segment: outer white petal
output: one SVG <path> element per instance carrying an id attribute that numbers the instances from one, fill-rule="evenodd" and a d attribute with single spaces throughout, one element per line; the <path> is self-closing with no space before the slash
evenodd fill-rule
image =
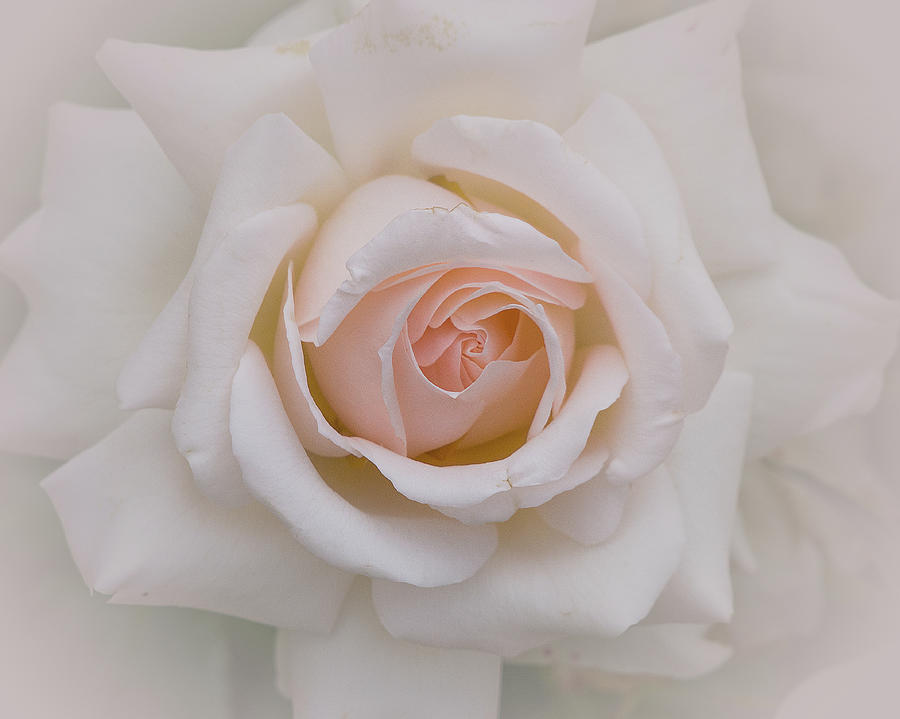
<path id="1" fill-rule="evenodd" d="M 332 625 L 352 578 L 313 556 L 294 540 L 278 519 L 256 504 L 238 509 L 223 508 L 196 491 L 187 465 L 174 447 L 169 428 L 171 412 L 156 410 L 140 411 L 103 441 L 70 461 L 42 482 L 62 520 L 70 548 L 87 584 L 119 603 L 185 606 L 206 609 L 270 624 L 326 630 Z"/>
<path id="2" fill-rule="evenodd" d="M 634 110 L 618 97 L 603 93 L 598 96 L 574 126 L 564 133 L 565 142 L 583 155 L 625 192 L 641 219 L 644 240 L 649 248 L 654 285 L 647 303 L 661 320 L 676 351 L 682 359 L 686 411 L 696 411 L 705 403 L 724 366 L 732 322 L 694 247 L 676 183 L 652 134 Z"/>
<path id="3" fill-rule="evenodd" d="M 323 95 L 339 158 L 352 176 L 364 179 L 393 170 L 406 170 L 410 141 L 438 118 L 463 113 L 539 120 L 558 128 L 572 121 L 578 99 L 579 63 L 593 3 L 586 0 L 564 0 L 551 4 L 534 0 L 483 3 L 479 0 L 460 0 L 450 8 L 435 0 L 374 0 L 347 24 L 320 40 L 310 53 Z"/>
<path id="4" fill-rule="evenodd" d="M 647 296 L 651 282 L 651 268 L 639 218 L 623 193 L 599 169 L 572 150 L 553 129 L 532 121 L 516 121 L 487 117 L 454 116 L 437 122 L 413 142 L 413 157 L 425 167 L 428 174 L 443 174 L 451 179 L 465 181 L 467 175 L 474 175 L 503 185 L 522 194 L 542 206 L 576 236 L 579 245 L 590 244 L 642 296 Z M 554 237 L 560 243 L 567 238 Z"/>
<path id="5" fill-rule="evenodd" d="M 495 551 L 497 539 L 494 527 L 468 527 L 393 494 L 376 498 L 377 505 L 369 510 L 353 505 L 325 482 L 300 444 L 282 406 L 267 365 L 259 350 L 251 344 L 244 356 L 234 382 L 231 400 L 231 432 L 236 456 L 249 489 L 283 519 L 300 542 L 329 563 L 351 571 L 421 586 L 436 586 L 460 581 L 472 575 Z M 378 477 L 345 463 L 354 461 L 343 457 L 333 469 L 334 481 L 351 480 L 351 494 L 364 495 L 366 482 L 377 487 Z"/>
<path id="6" fill-rule="evenodd" d="M 839 419 L 871 409 L 881 393 L 884 370 L 897 345 L 900 308 L 862 285 L 836 248 L 802 233 L 776 217 L 770 224 L 770 234 L 778 239 L 780 260 L 769 269 L 733 275 L 716 283 L 736 323 L 729 361 L 732 367 L 751 373 L 754 378 L 754 404 L 748 453 L 752 457 L 762 456 L 790 438 L 819 429 Z"/>
<path id="7" fill-rule="evenodd" d="M 288 251 L 301 252 L 313 237 L 317 226 L 315 212 L 309 205 L 298 204 L 266 211 L 239 225 L 223 239 L 197 273 L 191 292 L 188 316 L 187 372 L 173 418 L 172 431 L 178 448 L 189 462 L 198 485 L 211 497 L 232 503 L 249 500 L 250 496 L 242 482 L 240 470 L 232 453 L 228 424 L 231 383 L 241 359 L 256 316 L 277 269 Z"/>
<path id="8" fill-rule="evenodd" d="M 293 701 L 295 718 L 316 717 L 353 717 L 359 719 L 414 719 L 425 716 L 432 719 L 495 719 L 498 711 L 501 661 L 499 656 L 472 651 L 443 649 L 415 644 L 393 638 L 387 633 L 373 610 L 368 582 L 360 579 L 352 590 L 334 631 L 327 635 L 281 631 L 278 640 L 279 685 Z"/>
<path id="9" fill-rule="evenodd" d="M 125 359 L 183 275 L 192 250 L 198 221 L 192 210 L 190 193 L 138 117 L 133 112 L 90 109 L 64 105 L 53 109 L 42 196 L 44 209 L 21 226 L 0 248 L 0 268 L 17 282 L 25 294 L 31 311 L 17 341 L 0 368 L 0 444 L 9 450 L 65 458 L 96 442 L 124 418 L 115 399 L 115 378 Z"/>
<path id="10" fill-rule="evenodd" d="M 473 578 L 452 586 L 424 589 L 379 580 L 373 581 L 373 595 L 379 616 L 393 636 L 435 645 L 473 648 L 511 656 L 565 635 L 617 636 L 645 615 L 679 562 L 683 533 L 677 498 L 664 468 L 634 483 L 624 517 L 616 533 L 604 543 L 587 548 L 553 531 L 532 514 L 521 513 L 503 525 L 502 543 L 496 554 Z"/>
<path id="11" fill-rule="evenodd" d="M 49 463 L 5 457 L 0 458 L 0 583 L 4 587 L 0 595 L 0 715 L 7 717 L 86 719 L 125 717 L 144 719 L 285 719 L 290 709 L 274 687 L 273 645 L 276 634 L 271 628 L 209 612 L 175 608 L 110 606 L 102 596 L 90 594 L 77 572 L 57 518 L 38 483 L 50 468 Z"/>
<path id="12" fill-rule="evenodd" d="M 696 245 L 711 275 L 761 265 L 770 259 L 774 244 L 765 224 L 771 207 L 747 123 L 741 85 L 740 61 L 735 36 L 742 20 L 745 2 L 741 0 L 716 0 L 588 46 L 585 52 L 586 94 L 588 101 L 602 91 L 618 95 L 634 107 L 653 132 L 679 185 Z"/>
<path id="13" fill-rule="evenodd" d="M 259 119 L 228 152 L 191 268 L 124 367 L 116 386 L 123 404 L 126 408 L 153 407 L 174 408 L 187 366 L 188 307 L 194 277 L 216 247 L 240 224 L 260 213 L 300 202 L 310 203 L 319 212 L 326 213 L 346 189 L 343 173 L 333 158 L 283 115 L 271 115 Z M 282 288 L 278 282 L 276 292 Z"/>
<path id="14" fill-rule="evenodd" d="M 261 116 L 273 113 L 285 113 L 319 144 L 328 145 L 330 137 L 321 99 L 307 56 L 288 48 L 273 47 L 210 51 L 110 40 L 105 43 L 97 57 L 102 68 L 151 129 L 166 153 L 203 202 L 211 197 L 228 148 Z"/>
<path id="15" fill-rule="evenodd" d="M 686 541 L 681 563 L 647 619 L 652 622 L 694 622 L 706 624 L 728 621 L 733 609 L 731 583 L 730 550 L 752 398 L 752 378 L 744 373 L 726 372 L 715 388 L 706 408 L 686 419 L 684 429 L 666 464 L 678 493 L 685 519 Z"/>

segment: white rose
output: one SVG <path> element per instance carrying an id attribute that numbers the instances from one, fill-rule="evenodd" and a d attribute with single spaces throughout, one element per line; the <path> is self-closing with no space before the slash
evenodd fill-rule
<path id="1" fill-rule="evenodd" d="M 375 2 L 339 29 L 303 40 L 332 14 L 330 4 L 307 4 L 264 30 L 251 48 L 213 53 L 109 42 L 100 63 L 139 114 L 61 107 L 53 120 L 42 208 L 0 248 L 1 260 L 32 303 L 30 320 L 0 370 L 0 432 L 15 449 L 64 458 L 91 445 L 45 481 L 88 584 L 122 602 L 199 607 L 279 626 L 280 683 L 299 713 L 494 716 L 500 655 L 528 661 L 581 661 L 625 671 L 654 672 L 654 645 L 681 625 L 727 621 L 732 611 L 729 552 L 742 458 L 762 458 L 792 438 L 873 406 L 896 339 L 897 308 L 861 285 L 839 253 L 779 219 L 771 209 L 745 120 L 735 33 L 743 15 L 732 2 L 711 3 L 583 49 L 591 3 L 461 6 L 448 15 L 420 4 Z M 683 674 L 707 671 L 723 657 L 715 651 Z"/>

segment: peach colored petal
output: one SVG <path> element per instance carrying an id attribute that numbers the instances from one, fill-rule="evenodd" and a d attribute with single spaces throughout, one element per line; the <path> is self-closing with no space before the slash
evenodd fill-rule
<path id="1" fill-rule="evenodd" d="M 462 203 L 450 210 L 435 207 L 429 210 L 413 210 L 398 216 L 346 261 L 350 277 L 333 294 L 322 310 L 317 328 L 317 344 L 323 344 L 358 302 L 381 282 L 410 270 L 439 264 L 450 268 L 456 266 L 513 266 L 544 273 L 574 282 L 589 282 L 591 276 L 555 242 L 520 220 L 492 213 L 478 213 Z"/>

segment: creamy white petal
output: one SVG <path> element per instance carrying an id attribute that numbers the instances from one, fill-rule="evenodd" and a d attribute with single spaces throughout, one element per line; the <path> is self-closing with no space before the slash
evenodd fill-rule
<path id="1" fill-rule="evenodd" d="M 410 719 L 426 716 L 431 719 L 496 719 L 499 701 L 501 661 L 499 656 L 478 652 L 429 647 L 393 638 L 385 630 L 373 610 L 368 580 L 359 579 L 350 594 L 334 630 L 326 635 L 295 631 L 280 631 L 277 656 L 280 686 L 293 701 L 295 718 L 314 717 L 337 717 Z"/>
<path id="2" fill-rule="evenodd" d="M 532 121 L 513 121 L 499 118 L 455 116 L 437 122 L 413 142 L 413 157 L 432 175 L 442 174 L 453 180 L 465 180 L 465 173 L 494 181 L 523 194 L 543 207 L 575 234 L 580 244 L 589 243 L 596 246 L 598 252 L 642 296 L 647 296 L 651 282 L 651 268 L 639 218 L 623 193 L 596 167 L 575 151 L 551 128 Z"/>
<path id="3" fill-rule="evenodd" d="M 54 510 L 38 483 L 53 466 L 50 462 L 0 456 L 0 582 L 5 589 L 0 594 L 0 667 L 0 715 L 11 717 L 86 719 L 126 716 L 135 719 L 285 719 L 291 709 L 274 687 L 274 629 L 211 612 L 177 608 L 108 605 L 105 597 L 89 592 L 77 571 Z"/>
<path id="4" fill-rule="evenodd" d="M 130 111 L 91 109 L 61 104 L 52 111 L 42 196 L 44 208 L 0 246 L 0 269 L 18 282 L 31 309 L 17 340 L 0 368 L 0 445 L 12 451 L 66 458 L 94 443 L 124 419 L 115 399 L 115 378 L 126 358 L 178 282 L 190 260 L 198 224 L 189 191 L 136 114 Z"/>
<path id="5" fill-rule="evenodd" d="M 174 408 L 185 374 L 187 362 L 188 307 L 194 277 L 216 247 L 241 223 L 260 213 L 301 202 L 312 205 L 318 212 L 327 213 L 346 190 L 346 181 L 340 168 L 331 156 L 283 115 L 269 115 L 258 120 L 228 151 L 193 262 L 190 269 L 125 366 L 118 380 L 117 389 L 123 405 L 128 408 L 153 407 Z"/>
<path id="6" fill-rule="evenodd" d="M 792 437 L 819 429 L 839 419 L 871 409 L 881 394 L 884 370 L 897 345 L 900 309 L 862 284 L 837 249 L 816 238 L 808 236 L 776 217 L 770 223 L 770 234 L 778 239 L 780 260 L 769 269 L 733 275 L 716 283 L 736 323 L 728 364 L 754 376 L 754 403 L 748 452 L 751 457 L 762 456 Z"/>
<path id="7" fill-rule="evenodd" d="M 315 212 L 309 205 L 297 204 L 264 212 L 239 225 L 223 239 L 197 273 L 192 287 L 188 315 L 187 372 L 173 418 L 172 431 L 178 448 L 188 461 L 199 487 L 213 498 L 229 503 L 249 502 L 250 496 L 242 481 L 240 470 L 232 453 L 228 426 L 231 383 L 245 349 L 255 317 L 277 269 L 289 251 L 300 253 L 312 238 L 317 226 Z"/>
<path id="8" fill-rule="evenodd" d="M 653 132 L 678 183 L 696 244 L 707 270 L 715 274 L 761 265 L 769 260 L 775 245 L 764 224 L 771 208 L 747 122 L 741 84 L 740 62 L 735 35 L 741 24 L 745 2 L 715 0 L 588 46 L 584 56 L 587 101 L 603 91 L 618 95 L 634 107 Z"/>
<path id="9" fill-rule="evenodd" d="M 742 474 L 744 453 L 752 399 L 752 379 L 749 375 L 730 371 L 723 374 L 704 409 L 686 419 L 684 429 L 666 463 L 675 485 L 685 519 L 685 546 L 680 565 L 647 620 L 655 623 L 678 622 L 693 622 L 705 624 L 728 621 L 733 610 L 731 579 L 730 554 L 739 486 Z"/>
<path id="10" fill-rule="evenodd" d="M 600 684 L 604 674 L 636 676 L 662 676 L 683 679 L 692 679 L 706 674 L 719 666 L 731 656 L 731 648 L 727 645 L 709 638 L 709 626 L 694 624 L 635 625 L 620 636 L 609 639 L 586 637 L 574 637 L 554 642 L 546 647 L 533 650 L 513 659 L 514 663 L 531 664 L 565 664 L 586 684 L 595 678 Z"/>
<path id="11" fill-rule="evenodd" d="M 459 0 L 451 8 L 436 0 L 374 0 L 347 24 L 320 40 L 311 51 L 313 67 L 323 95 L 339 158 L 352 177 L 364 179 L 391 171 L 405 171 L 409 165 L 409 142 L 438 118 L 461 113 L 535 119 L 560 129 L 573 120 L 578 100 L 579 64 L 593 3 L 586 0 L 564 0 L 551 4 L 534 0 L 484 3 L 477 0 Z"/>
<path id="12" fill-rule="evenodd" d="M 683 528 L 676 495 L 666 471 L 662 469 L 634 483 L 624 517 L 616 533 L 603 544 L 585 547 L 547 528 L 534 514 L 521 513 L 504 525 L 500 548 L 473 578 L 453 586 L 425 589 L 377 580 L 372 585 L 376 611 L 393 636 L 435 645 L 471 648 L 512 656 L 565 635 L 617 636 L 645 615 L 678 564 L 683 540 Z"/>
<path id="13" fill-rule="evenodd" d="M 686 411 L 695 411 L 704 405 L 723 368 L 733 326 L 729 315 L 696 251 L 680 199 L 677 184 L 653 135 L 635 111 L 619 98 L 602 92 L 576 123 L 562 135 L 568 144 L 586 157 L 625 192 L 641 219 L 643 237 L 649 248 L 653 284 L 648 303 L 663 324 L 675 350 L 682 359 Z"/>
<path id="14" fill-rule="evenodd" d="M 300 542 L 331 564 L 350 571 L 422 586 L 436 586 L 460 581 L 474 574 L 496 549 L 496 530 L 490 526 L 468 527 L 391 493 L 378 498 L 380 505 L 370 512 L 353 505 L 327 484 L 302 448 L 286 415 L 263 355 L 250 343 L 234 381 L 231 400 L 231 429 L 234 451 L 249 489 L 283 519 Z M 353 458 L 341 458 L 333 468 L 335 481 L 356 477 L 355 485 L 376 484 L 377 476 L 366 476 L 365 468 L 348 464 Z M 365 487 L 352 490 L 364 494 Z"/>
<path id="15" fill-rule="evenodd" d="M 602 434 L 613 455 L 604 475 L 615 483 L 627 482 L 650 472 L 665 459 L 678 437 L 684 416 L 683 374 L 681 360 L 675 352 L 664 326 L 628 284 L 606 265 L 602 257 L 593 253 L 582 255 L 581 260 L 593 275 L 597 294 L 624 358 L 630 377 L 620 400 L 604 415 L 595 431 Z"/>
<path id="16" fill-rule="evenodd" d="M 116 87 L 146 122 L 169 157 L 203 202 L 211 197 L 228 148 L 260 117 L 272 113 L 285 113 L 319 144 L 329 145 L 329 132 L 321 97 L 307 57 L 288 48 L 260 47 L 210 51 L 108 40 L 98 54 L 98 62 Z"/>
<path id="17" fill-rule="evenodd" d="M 88 585 L 119 603 L 184 606 L 211 610 L 269 624 L 327 630 L 336 618 L 340 602 L 353 578 L 310 554 L 294 540 L 278 519 L 256 503 L 237 509 L 223 508 L 196 491 L 189 468 L 174 446 L 169 428 L 171 412 L 147 409 L 136 414 L 112 434 L 53 473 L 43 483 L 62 521 L 73 556 Z"/>

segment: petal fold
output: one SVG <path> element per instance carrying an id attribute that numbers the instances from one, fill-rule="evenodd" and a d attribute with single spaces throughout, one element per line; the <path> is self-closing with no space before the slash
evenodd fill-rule
<path id="1" fill-rule="evenodd" d="M 354 572 L 420 586 L 437 586 L 460 581 L 472 575 L 493 554 L 497 543 L 495 527 L 468 527 L 417 504 L 403 500 L 393 492 L 376 494 L 371 509 L 357 507 L 328 485 L 299 442 L 284 409 L 262 354 L 251 342 L 235 377 L 231 399 L 231 432 L 234 451 L 249 490 L 283 519 L 300 543 L 332 565 Z M 379 491 L 377 474 L 348 458 L 340 458 L 330 468 L 333 482 L 350 482 L 350 496 L 360 502 L 367 491 Z"/>
<path id="2" fill-rule="evenodd" d="M 897 346 L 900 323 L 900 306 L 880 296 L 861 283 L 838 249 L 802 232 L 773 215 L 769 232 L 778 239 L 780 258 L 771 268 L 724 278 L 717 284 L 737 326 L 732 341 L 729 365 L 754 375 L 754 401 L 748 457 L 761 457 L 793 437 L 814 431 L 845 417 L 871 410 L 881 393 L 885 368 Z"/>
<path id="3" fill-rule="evenodd" d="M 189 468 L 174 446 L 169 428 L 172 413 L 159 410 L 140 411 L 112 434 L 50 475 L 42 484 L 60 515 L 75 561 L 89 586 L 121 603 L 183 606 L 209 610 L 273 625 L 328 631 L 353 578 L 327 564 L 301 548 L 277 519 L 257 503 L 237 509 L 221 507 L 196 491 Z"/>
<path id="4" fill-rule="evenodd" d="M 329 133 L 321 98 L 306 55 L 270 47 L 259 47 L 212 51 L 108 40 L 98 54 L 98 62 L 112 82 L 148 125 L 167 155 L 202 201 L 207 201 L 212 195 L 227 150 L 259 117 L 273 113 L 284 113 L 320 144 L 329 145 Z"/>
<path id="5" fill-rule="evenodd" d="M 232 503 L 249 500 L 250 496 L 242 482 L 240 470 L 232 453 L 228 422 L 231 383 L 245 349 L 253 323 L 277 269 L 288 251 L 299 252 L 312 239 L 317 225 L 315 212 L 309 205 L 297 204 L 264 212 L 237 226 L 215 249 L 196 275 L 190 296 L 186 375 L 173 418 L 172 431 L 178 448 L 189 462 L 198 485 L 213 498 Z"/>
<path id="6" fill-rule="evenodd" d="M 284 115 L 270 115 L 260 119 L 229 149 L 191 267 L 126 364 L 118 380 L 117 389 L 123 406 L 130 409 L 145 407 L 174 408 L 186 372 L 188 308 L 194 277 L 216 247 L 239 225 L 260 213 L 301 202 L 311 205 L 320 213 L 326 214 L 346 190 L 346 181 L 342 171 L 333 158 Z"/>
<path id="7" fill-rule="evenodd" d="M 652 130 L 678 183 L 695 242 L 705 265 L 712 275 L 763 265 L 771 259 L 775 244 L 766 231 L 765 220 L 772 208 L 749 129 L 742 92 L 740 59 L 735 35 L 742 23 L 745 3 L 732 0 L 714 0 L 590 45 L 584 52 L 585 94 L 589 100 L 603 91 L 617 95 L 634 108 Z"/>
<path id="8" fill-rule="evenodd" d="M 752 401 L 752 378 L 745 373 L 726 371 L 717 385 L 706 407 L 685 420 L 685 427 L 666 463 L 678 493 L 685 521 L 686 541 L 681 563 L 648 618 L 649 623 L 688 622 L 706 624 L 729 621 L 733 610 L 730 557 L 737 502 Z"/>
<path id="9" fill-rule="evenodd" d="M 675 180 L 652 133 L 636 112 L 621 99 L 603 92 L 592 103 L 588 109 L 563 136 L 568 144 L 582 154 L 623 190 L 640 217 L 643 237 L 649 249 L 653 285 L 647 303 L 662 322 L 675 350 L 681 358 L 684 377 L 685 411 L 694 412 L 705 404 L 723 369 L 733 326 L 730 317 L 695 248 Z"/>
<path id="10" fill-rule="evenodd" d="M 513 121 L 499 118 L 456 116 L 439 120 L 413 142 L 413 156 L 431 174 L 442 174 L 448 178 L 464 180 L 466 175 L 475 175 L 511 188 L 542 206 L 575 234 L 580 244 L 589 243 L 597 247 L 596 251 L 643 297 L 648 293 L 651 280 L 647 249 L 637 215 L 621 191 L 600 170 L 570 148 L 559 134 L 549 127 L 532 121 Z"/>
<path id="11" fill-rule="evenodd" d="M 125 418 L 115 399 L 115 377 L 179 281 L 189 263 L 199 222 L 189 191 L 137 115 L 131 111 L 59 105 L 52 110 L 42 192 L 43 209 L 27 221 L 0 246 L 0 270 L 14 279 L 25 295 L 30 311 L 15 343 L 0 366 L 0 447 L 13 451 L 65 459 L 97 442 Z"/>
<path id="12" fill-rule="evenodd" d="M 551 4 L 534 0 L 489 2 L 461 0 L 451 7 L 436 0 L 374 0 L 348 22 L 319 41 L 311 50 L 311 59 L 322 93 L 341 163 L 355 179 L 365 179 L 392 171 L 408 171 L 410 141 L 438 118 L 460 113 L 534 119 L 561 129 L 573 119 L 578 99 L 579 65 L 593 5 L 589 0 L 564 0 Z"/>
<path id="13" fill-rule="evenodd" d="M 521 513 L 504 525 L 500 548 L 494 556 L 473 578 L 448 587 L 424 589 L 379 580 L 373 581 L 373 596 L 379 617 L 393 636 L 434 645 L 475 649 L 511 656 L 566 635 L 617 636 L 645 615 L 678 564 L 683 540 L 682 521 L 675 492 L 664 468 L 636 482 L 618 530 L 607 542 L 589 547 L 578 544 L 545 526 L 534 514 Z"/>

